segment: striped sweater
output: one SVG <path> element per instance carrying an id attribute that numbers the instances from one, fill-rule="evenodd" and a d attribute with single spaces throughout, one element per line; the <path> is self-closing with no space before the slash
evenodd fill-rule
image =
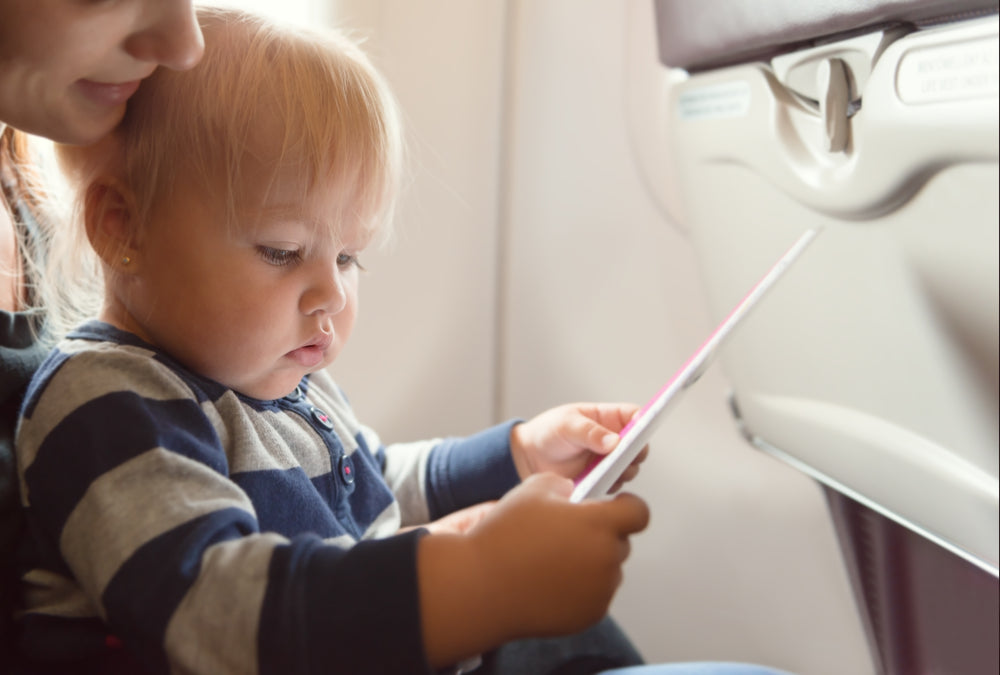
<path id="1" fill-rule="evenodd" d="M 401 526 L 417 525 L 480 501 L 497 498 L 518 481 L 509 452 L 510 421 L 471 437 L 382 446 L 374 432 L 358 423 L 344 396 L 325 372 L 306 377 L 291 395 L 273 402 L 250 399 L 191 372 L 140 339 L 99 322 L 89 322 L 58 345 L 32 380 L 22 411 L 17 440 L 19 475 L 29 531 L 22 553 L 27 610 L 21 618 L 23 650 L 32 661 L 96 665 L 122 655 L 137 659 L 147 672 L 243 673 L 428 673 L 422 648 L 416 575 L 416 545 L 422 530 L 396 535 Z"/>

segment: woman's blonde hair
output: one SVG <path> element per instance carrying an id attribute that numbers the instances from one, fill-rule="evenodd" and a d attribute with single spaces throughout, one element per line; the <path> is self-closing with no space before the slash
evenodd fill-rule
<path id="1" fill-rule="evenodd" d="M 203 186 L 216 199 L 224 199 L 227 219 L 236 222 L 247 167 L 266 167 L 272 178 L 291 167 L 301 179 L 303 200 L 316 189 L 337 189 L 342 211 L 335 220 L 351 219 L 365 228 L 376 242 L 387 239 L 402 172 L 402 137 L 397 106 L 387 84 L 355 42 L 337 30 L 318 31 L 278 24 L 240 10 L 202 7 L 198 10 L 206 45 L 203 60 L 191 71 L 178 72 L 159 68 L 130 100 L 123 121 L 109 137 L 89 147 L 60 146 L 57 151 L 61 165 L 82 201 L 89 186 L 101 179 L 119 180 L 133 196 L 140 228 L 163 201 L 172 199 L 178 181 Z M 67 256 L 87 249 L 81 227 L 75 227 L 76 237 Z M 268 133 L 265 144 L 260 142 L 262 128 Z"/>
<path id="2" fill-rule="evenodd" d="M 62 235 L 64 222 L 69 214 L 59 192 L 51 183 L 53 166 L 43 160 L 52 158 L 41 151 L 50 147 L 48 142 L 7 126 L 0 129 L 0 182 L 3 194 L 0 198 L 0 207 L 6 210 L 13 223 L 19 268 L 14 271 L 19 277 L 21 295 L 16 311 L 31 313 L 34 318 L 30 325 L 37 339 L 47 344 L 55 342 L 61 334 L 83 316 L 77 297 L 69 298 L 71 291 L 53 279 L 55 275 L 50 249 L 54 241 Z"/>

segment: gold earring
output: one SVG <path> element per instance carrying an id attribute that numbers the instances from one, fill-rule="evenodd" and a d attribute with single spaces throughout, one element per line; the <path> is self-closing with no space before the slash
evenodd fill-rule
<path id="1" fill-rule="evenodd" d="M 126 255 L 121 258 L 121 263 L 123 266 L 127 266 L 131 263 L 131 259 L 130 257 Z"/>

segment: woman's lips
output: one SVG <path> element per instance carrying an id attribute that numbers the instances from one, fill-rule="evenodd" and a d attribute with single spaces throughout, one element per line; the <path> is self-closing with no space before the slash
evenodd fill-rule
<path id="1" fill-rule="evenodd" d="M 111 107 L 116 107 L 125 103 L 137 90 L 142 80 L 136 80 L 118 83 L 105 83 L 82 79 L 75 83 L 85 97 L 91 101 L 100 105 Z"/>

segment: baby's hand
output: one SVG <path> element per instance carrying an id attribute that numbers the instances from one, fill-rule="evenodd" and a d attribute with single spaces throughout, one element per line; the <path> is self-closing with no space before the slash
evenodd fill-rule
<path id="1" fill-rule="evenodd" d="M 524 423 L 514 426 L 511 432 L 511 453 L 521 479 L 536 473 L 551 472 L 567 478 L 577 478 L 592 461 L 612 451 L 618 443 L 620 432 L 639 409 L 635 404 L 577 403 L 553 408 Z M 613 486 L 612 492 L 637 475 L 639 465 L 646 457 L 649 448 L 644 448 Z"/>
<path id="2" fill-rule="evenodd" d="M 614 499 L 572 504 L 566 501 L 573 488 L 570 481 L 551 474 L 542 474 L 531 477 L 498 502 L 469 535 L 479 562 L 491 582 L 492 598 L 489 606 L 509 621 L 508 625 L 521 636 L 556 635 L 582 630 L 603 617 L 622 578 L 621 566 L 630 552 L 628 536 L 645 528 L 649 517 L 647 505 L 635 495 L 620 495 Z"/>
<path id="3" fill-rule="evenodd" d="M 574 504 L 567 501 L 572 489 L 572 481 L 549 473 L 530 477 L 491 507 L 483 507 L 482 518 L 464 534 L 442 533 L 420 538 L 417 553 L 417 568 L 424 649 L 430 663 L 437 669 L 522 637 L 567 634 L 581 630 L 603 617 L 622 577 L 621 567 L 630 550 L 628 536 L 645 528 L 649 513 L 644 502 L 632 495 Z"/>

